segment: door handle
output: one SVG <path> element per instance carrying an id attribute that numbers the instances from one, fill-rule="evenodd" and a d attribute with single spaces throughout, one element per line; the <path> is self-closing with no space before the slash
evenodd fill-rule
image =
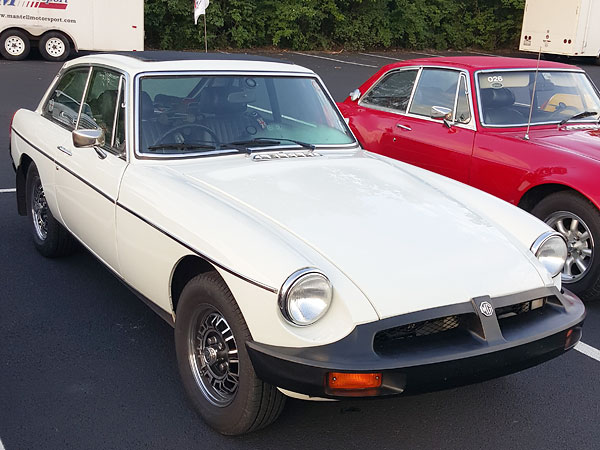
<path id="1" fill-rule="evenodd" d="M 401 129 L 406 131 L 410 131 L 412 130 L 410 126 L 402 125 L 404 124 L 397 123 L 396 126 L 397 127 Z"/>
<path id="2" fill-rule="evenodd" d="M 66 154 L 69 156 L 72 156 L 72 152 L 68 149 L 62 146 L 58 146 L 57 149 Z"/>

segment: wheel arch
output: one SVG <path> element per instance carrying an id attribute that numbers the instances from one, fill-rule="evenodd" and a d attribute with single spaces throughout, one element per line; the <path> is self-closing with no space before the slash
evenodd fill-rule
<path id="1" fill-rule="evenodd" d="M 22 216 L 27 216 L 26 199 L 26 184 L 27 172 L 30 166 L 33 162 L 32 158 L 26 154 L 22 154 L 16 173 L 16 188 L 17 206 L 18 214 Z"/>
<path id="2" fill-rule="evenodd" d="M 173 311 L 173 314 L 176 315 L 177 307 L 181 294 L 186 284 L 193 278 L 198 275 L 209 272 L 214 271 L 218 273 L 215 267 L 211 263 L 197 255 L 186 255 L 177 262 L 172 273 L 170 283 L 170 293 Z"/>
<path id="3" fill-rule="evenodd" d="M 546 183 L 544 184 L 536 185 L 525 192 L 522 196 L 518 203 L 519 207 L 529 212 L 534 208 L 534 206 L 547 196 L 560 191 L 569 191 L 577 194 L 589 201 L 599 209 L 599 205 L 586 195 L 580 191 L 567 185 L 559 183 Z"/>

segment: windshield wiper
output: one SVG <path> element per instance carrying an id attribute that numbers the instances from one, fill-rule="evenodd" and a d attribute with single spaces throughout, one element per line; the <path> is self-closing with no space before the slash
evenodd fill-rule
<path id="1" fill-rule="evenodd" d="M 558 125 L 561 126 L 568 122 L 572 120 L 584 118 L 596 115 L 598 114 L 598 112 L 590 111 L 586 111 L 579 113 L 572 116 L 561 121 L 560 121 Z"/>
<path id="2" fill-rule="evenodd" d="M 282 141 L 289 142 L 293 143 L 309 150 L 314 151 L 316 147 L 314 144 L 312 144 L 297 140 L 284 138 L 278 138 L 274 139 L 261 137 L 257 137 L 249 140 L 236 141 L 221 145 L 220 148 L 228 146 L 245 146 L 248 153 L 251 153 L 250 146 L 273 146 L 281 144 Z"/>
<path id="3" fill-rule="evenodd" d="M 214 144 L 190 143 L 168 143 L 164 144 L 159 144 L 153 145 L 148 147 L 148 150 L 154 150 L 163 149 L 167 150 L 172 149 L 186 151 L 202 149 L 212 150 L 216 150 L 217 146 Z"/>

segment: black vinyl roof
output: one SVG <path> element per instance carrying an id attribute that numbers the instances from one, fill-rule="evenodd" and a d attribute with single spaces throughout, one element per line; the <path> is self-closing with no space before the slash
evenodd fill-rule
<path id="1" fill-rule="evenodd" d="M 176 61 L 197 60 L 213 60 L 234 61 L 236 60 L 273 62 L 293 65 L 294 63 L 274 58 L 257 55 L 238 53 L 229 54 L 221 53 L 188 52 L 180 51 L 129 51 L 127 52 L 107 52 L 104 54 L 112 54 L 126 56 L 146 62 Z"/>

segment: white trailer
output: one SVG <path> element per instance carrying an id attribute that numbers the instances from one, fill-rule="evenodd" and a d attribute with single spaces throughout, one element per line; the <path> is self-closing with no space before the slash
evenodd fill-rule
<path id="1" fill-rule="evenodd" d="M 538 53 L 569 56 L 586 56 L 600 58 L 600 0 L 526 0 L 520 44 L 519 50 Z"/>
<path id="2" fill-rule="evenodd" d="M 0 0 L 0 52 L 6 59 L 19 60 L 26 58 L 32 45 L 36 45 L 45 59 L 53 61 L 60 61 L 66 59 L 71 50 L 118 51 L 144 50 L 144 0 Z"/>

